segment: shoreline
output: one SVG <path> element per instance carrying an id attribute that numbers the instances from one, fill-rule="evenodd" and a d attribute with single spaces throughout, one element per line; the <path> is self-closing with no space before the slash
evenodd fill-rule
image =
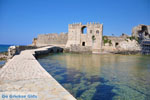
<path id="1" fill-rule="evenodd" d="M 0 52 L 0 69 L 4 66 L 7 61 L 8 53 L 9 52 Z"/>

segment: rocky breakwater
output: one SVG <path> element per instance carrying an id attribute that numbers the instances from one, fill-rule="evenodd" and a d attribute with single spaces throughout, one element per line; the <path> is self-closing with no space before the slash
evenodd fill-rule
<path id="1" fill-rule="evenodd" d="M 8 59 L 10 59 L 15 55 L 21 54 L 20 53 L 21 51 L 26 50 L 36 49 L 38 47 L 34 46 L 10 46 L 8 49 Z"/>
<path id="2" fill-rule="evenodd" d="M 23 94 L 27 96 L 27 94 L 34 94 L 36 98 L 30 98 L 32 100 L 77 100 L 66 90 L 49 74 L 39 63 L 33 55 L 37 56 L 36 55 L 37 52 L 39 54 L 37 55 L 44 53 L 44 54 L 49 52 L 46 52 L 51 49 L 49 48 L 54 48 L 51 46 L 49 47 L 45 47 L 36 49 L 28 50 L 21 51 L 20 54 L 16 55 L 6 63 L 2 69 L 0 71 L 0 99 L 2 99 L 2 94 L 11 94 L 9 93 L 16 94 Z M 24 99 L 20 99 L 23 100 L 28 100 L 29 98 L 27 97 Z M 9 99 L 4 99 L 7 100 L 11 100 Z M 12 100 L 16 100 L 15 98 Z"/>
<path id="3" fill-rule="evenodd" d="M 8 53 L 6 52 L 0 52 L 0 62 L 2 60 L 6 60 L 8 55 Z"/>
<path id="4" fill-rule="evenodd" d="M 2 68 L 2 67 L 5 63 L 8 57 L 8 53 L 6 52 L 0 52 L 0 68 Z"/>

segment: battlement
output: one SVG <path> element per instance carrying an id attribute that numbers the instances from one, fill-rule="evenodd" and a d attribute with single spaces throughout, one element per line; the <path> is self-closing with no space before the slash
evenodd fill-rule
<path id="1" fill-rule="evenodd" d="M 75 27 L 88 26 L 99 26 L 99 27 L 103 25 L 103 24 L 98 23 L 100 22 L 87 22 L 87 24 L 85 24 L 85 25 L 80 22 L 79 23 L 75 23 L 67 25 L 70 27 L 68 28 Z"/>
<path id="2" fill-rule="evenodd" d="M 67 25 L 69 26 L 69 28 L 74 27 L 78 27 L 82 26 L 82 25 L 81 21 L 80 23 L 75 23 Z"/>

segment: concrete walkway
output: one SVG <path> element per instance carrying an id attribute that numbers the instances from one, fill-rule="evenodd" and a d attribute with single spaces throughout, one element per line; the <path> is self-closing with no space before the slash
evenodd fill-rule
<path id="1" fill-rule="evenodd" d="M 49 47 L 51 46 L 42 48 L 38 49 L 28 50 L 23 51 L 18 55 L 15 56 L 6 63 L 0 71 L 0 94 L 2 94 L 4 92 L 14 92 L 27 93 L 31 92 L 37 94 L 38 98 L 36 99 L 19 99 L 20 100 L 60 100 L 76 100 L 73 96 L 58 83 L 39 63 L 35 58 L 33 55 L 34 55 L 35 51 L 43 51 L 43 52 L 47 50 L 47 48 L 51 48 L 53 46 Z M 18 100 L 18 99 L 14 99 L 14 100 Z M 8 100 L 6 99 L 5 99 L 3 100 Z M 1 96 L 0 99 L 1 100 Z"/>

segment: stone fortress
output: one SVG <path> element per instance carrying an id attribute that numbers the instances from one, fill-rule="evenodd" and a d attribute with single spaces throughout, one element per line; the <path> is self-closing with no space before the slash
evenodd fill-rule
<path id="1" fill-rule="evenodd" d="M 33 41 L 32 45 L 37 46 L 39 47 L 44 46 L 52 45 L 59 46 L 63 47 L 66 51 L 75 52 L 82 52 L 101 53 L 111 53 L 130 52 L 138 52 L 142 50 L 144 50 L 145 52 L 145 48 L 146 46 L 146 53 L 150 51 L 150 50 L 147 50 L 149 44 L 142 44 L 146 42 L 143 41 L 149 41 L 150 37 L 150 26 L 146 25 L 141 25 L 137 26 L 132 29 L 132 34 L 133 35 L 129 36 L 124 33 L 119 37 L 113 36 L 103 36 L 103 24 L 97 23 L 91 23 L 91 22 L 84 25 L 81 23 L 69 24 L 68 27 L 68 33 L 64 33 L 56 34 L 58 33 L 42 34 L 38 35 L 38 37 L 33 39 Z M 86 33 L 84 30 L 86 30 L 87 29 Z"/>
<path id="2" fill-rule="evenodd" d="M 133 28 L 132 31 L 132 36 L 134 36 L 134 37 L 139 39 L 139 43 L 141 46 L 142 55 L 143 54 L 150 54 L 150 25 L 141 25 L 143 24 L 139 25 Z"/>
<path id="3" fill-rule="evenodd" d="M 66 48 L 70 48 L 71 51 L 85 51 L 100 52 L 102 48 L 102 40 L 103 28 L 103 24 L 95 23 L 87 23 L 87 25 L 83 25 L 80 23 L 78 24 L 69 24 L 68 36 L 68 40 L 66 46 Z M 87 31 L 85 35 L 84 33 L 84 29 L 87 28 Z"/>

